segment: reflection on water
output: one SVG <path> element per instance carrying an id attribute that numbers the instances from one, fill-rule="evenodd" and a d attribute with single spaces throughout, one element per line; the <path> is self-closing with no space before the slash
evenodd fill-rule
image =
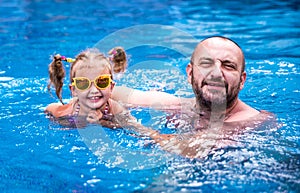
<path id="1" fill-rule="evenodd" d="M 282 191 L 287 189 L 292 190 L 299 191 L 299 173 L 300 169 L 299 164 L 299 147 L 296 143 L 290 142 L 278 136 L 278 131 L 274 131 L 273 128 L 267 127 L 256 130 L 247 132 L 239 136 L 235 140 L 239 142 L 239 146 L 227 146 L 229 147 L 214 150 L 209 156 L 203 159 L 186 160 L 182 159 L 173 160 L 163 174 L 158 177 L 155 182 L 146 188 L 145 192 L 159 192 L 165 190 L 167 186 L 169 192 L 183 192 L 181 191 L 197 192 L 201 190 L 205 192 L 210 191 L 216 192 L 221 191 L 244 191 L 247 186 L 247 192 L 264 192 L 267 188 L 268 192 Z M 289 151 L 294 148 L 293 152 Z"/>
<path id="2" fill-rule="evenodd" d="M 254 3 L 250 1 L 220 1 L 216 4 L 212 1 L 146 1 L 124 2 L 112 0 L 108 2 L 98 1 L 74 1 L 70 2 L 56 1 L 2 1 L 0 7 L 0 52 L 0 96 L 1 108 L 0 115 L 1 151 L 0 190 L 21 192 L 128 192 L 138 190 L 149 192 L 221 192 L 299 192 L 300 166 L 300 137 L 299 60 L 299 22 L 300 14 L 298 1 L 267 1 Z M 245 51 L 246 61 L 247 81 L 240 95 L 241 99 L 255 108 L 267 110 L 276 114 L 281 127 L 265 126 L 235 136 L 229 139 L 239 144 L 213 150 L 208 156 L 201 159 L 188 159 L 166 153 L 148 141 L 135 138 L 125 131 L 110 132 L 101 127 L 111 141 L 104 141 L 100 132 L 87 137 L 96 139 L 97 155 L 86 144 L 93 141 L 83 137 L 81 133 L 90 130 L 49 130 L 50 121 L 44 117 L 43 110 L 47 104 L 56 100 L 47 93 L 47 66 L 50 62 L 49 56 L 57 52 L 71 57 L 87 47 L 91 47 L 110 34 L 124 28 L 142 24 L 154 24 L 169 25 L 189 33 L 197 39 L 213 35 L 224 35 L 237 41 Z M 152 45 L 145 45 L 129 49 L 129 71 L 116 83 L 144 90 L 152 89 L 161 90 L 183 97 L 193 96 L 191 88 L 186 79 L 185 66 L 190 59 L 172 50 Z M 175 127 L 166 124 L 166 114 L 148 109 L 133 109 L 132 113 L 144 124 L 166 133 L 176 133 Z M 152 163 L 149 154 L 142 158 L 143 153 L 153 153 L 166 156 L 157 167 L 140 170 L 130 170 L 114 166 L 118 163 L 135 163 L 135 155 L 129 153 L 126 159 L 103 153 L 118 154 L 121 149 L 128 149 L 139 153 L 140 168 Z M 66 102 L 70 97 L 67 83 L 64 87 L 63 94 Z M 182 38 L 178 37 L 174 42 L 179 43 Z M 191 39 L 183 39 L 193 45 Z"/>

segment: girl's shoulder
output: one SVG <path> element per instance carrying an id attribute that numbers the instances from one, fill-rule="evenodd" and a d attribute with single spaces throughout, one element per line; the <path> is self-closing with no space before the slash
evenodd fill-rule
<path id="1" fill-rule="evenodd" d="M 72 101 L 71 100 L 68 104 L 64 104 L 64 105 L 60 103 L 52 103 L 47 106 L 45 110 L 45 113 L 51 114 L 52 116 L 56 117 L 56 118 L 65 116 L 70 115 L 72 114 L 73 110 L 73 106 L 74 102 Z"/>

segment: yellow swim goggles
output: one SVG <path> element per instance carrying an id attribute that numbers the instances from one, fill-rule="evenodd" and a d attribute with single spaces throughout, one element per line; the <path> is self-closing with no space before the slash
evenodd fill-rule
<path id="1" fill-rule="evenodd" d="M 95 87 L 101 90 L 103 90 L 107 88 L 111 83 L 112 82 L 111 75 L 109 74 L 105 74 L 98 76 L 95 80 L 91 80 L 85 77 L 79 77 L 73 78 L 72 86 L 75 86 L 75 88 L 81 91 L 83 91 L 89 89 L 91 85 L 91 82 L 94 82 Z"/>

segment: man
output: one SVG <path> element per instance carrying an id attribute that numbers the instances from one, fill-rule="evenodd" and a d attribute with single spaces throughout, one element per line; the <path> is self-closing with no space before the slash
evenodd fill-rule
<path id="1" fill-rule="evenodd" d="M 113 92 L 112 97 L 118 101 L 138 106 L 156 106 L 154 107 L 179 106 L 189 104 L 196 107 L 201 115 L 209 116 L 214 111 L 219 114 L 223 114 L 225 122 L 239 121 L 246 120 L 261 113 L 243 102 L 238 97 L 239 91 L 243 89 L 246 78 L 244 54 L 239 46 L 234 42 L 228 38 L 216 36 L 205 39 L 197 45 L 192 55 L 190 63 L 187 65 L 186 70 L 188 78 L 188 82 L 192 85 L 193 90 L 195 94 L 195 98 L 191 99 L 183 99 L 164 92 L 150 91 L 141 91 L 132 89 L 125 87 L 117 87 Z"/>
<path id="2" fill-rule="evenodd" d="M 233 41 L 224 37 L 211 37 L 200 42 L 196 47 L 192 55 L 190 62 L 186 68 L 189 83 L 191 84 L 196 98 L 188 99 L 182 99 L 166 93 L 153 91 L 140 91 L 122 87 L 116 88 L 112 95 L 115 100 L 139 106 L 151 106 L 164 109 L 168 106 L 179 107 L 183 109 L 184 115 L 187 108 L 191 111 L 184 118 L 189 119 L 192 129 L 179 135 L 166 135 L 155 132 L 152 133 L 148 131 L 144 133 L 149 136 L 162 146 L 166 150 L 184 155 L 188 157 L 204 157 L 211 149 L 225 146 L 232 143 L 235 140 L 224 140 L 224 136 L 232 137 L 236 133 L 242 132 L 244 128 L 254 127 L 259 124 L 270 118 L 270 114 L 264 111 L 259 111 L 242 102 L 238 97 L 239 92 L 243 89 L 246 78 L 244 54 L 239 46 Z"/>
<path id="3" fill-rule="evenodd" d="M 209 117 L 213 111 L 221 115 L 223 114 L 224 121 L 230 122 L 235 121 L 241 121 L 258 115 L 260 112 L 247 105 L 238 98 L 239 91 L 243 89 L 246 78 L 244 54 L 239 46 L 230 39 L 222 37 L 213 37 L 204 40 L 198 44 L 191 58 L 191 60 L 186 69 L 189 83 L 191 83 L 196 97 L 196 105 L 202 111 L 204 115 L 208 113 Z"/>

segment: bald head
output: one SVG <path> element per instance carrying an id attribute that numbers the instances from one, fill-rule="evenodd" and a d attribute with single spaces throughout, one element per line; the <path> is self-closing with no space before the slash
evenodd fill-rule
<path id="1" fill-rule="evenodd" d="M 199 58 L 200 57 L 204 55 L 208 55 L 213 57 L 216 56 L 220 56 L 225 57 L 237 62 L 241 69 L 241 72 L 244 72 L 245 68 L 245 60 L 243 52 L 238 44 L 232 40 L 228 38 L 220 36 L 217 36 L 213 37 L 207 38 L 201 41 L 196 47 L 192 55 L 191 60 L 191 64 L 195 63 Z"/>

